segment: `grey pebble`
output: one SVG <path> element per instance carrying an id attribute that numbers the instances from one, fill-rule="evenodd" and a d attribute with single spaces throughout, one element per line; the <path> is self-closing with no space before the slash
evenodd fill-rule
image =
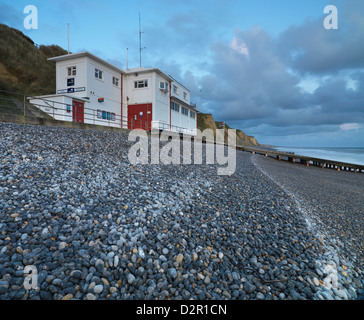
<path id="1" fill-rule="evenodd" d="M 103 291 L 104 288 L 103 285 L 96 285 L 93 289 L 94 293 L 99 294 Z"/>

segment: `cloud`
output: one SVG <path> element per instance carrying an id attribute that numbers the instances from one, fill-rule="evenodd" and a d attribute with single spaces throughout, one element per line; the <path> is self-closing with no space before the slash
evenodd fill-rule
<path id="1" fill-rule="evenodd" d="M 320 105 L 322 109 L 322 113 L 329 116 L 337 116 L 338 121 L 342 121 L 343 118 L 348 119 L 351 123 L 350 119 L 355 119 L 355 122 L 359 121 L 364 123 L 364 114 L 363 110 L 364 92 L 362 89 L 364 88 L 364 71 L 357 71 L 352 76 L 355 80 L 357 89 L 354 90 L 346 84 L 349 83 L 343 75 L 337 77 L 333 76 L 323 81 L 319 87 L 309 96 L 308 103 L 316 105 Z"/>
<path id="2" fill-rule="evenodd" d="M 236 30 L 235 36 L 230 43 L 220 42 L 212 46 L 212 62 L 209 66 L 209 75 L 202 77 L 199 82 L 204 93 L 204 98 L 209 99 L 214 106 L 214 113 L 218 118 L 228 120 L 237 120 L 260 119 L 277 116 L 279 109 L 295 109 L 302 108 L 302 95 L 297 85 L 300 81 L 287 71 L 287 67 L 279 57 L 275 40 L 271 38 L 269 34 L 263 30 L 258 25 L 245 31 Z"/>
<path id="3" fill-rule="evenodd" d="M 279 36 L 279 46 L 282 55 L 291 66 L 292 68 L 301 73 L 324 74 L 329 74 L 344 70 L 364 67 L 364 47 L 363 43 L 364 35 L 364 19 L 360 12 L 364 12 L 364 5 L 362 1 L 347 1 L 339 11 L 339 28 L 336 30 L 328 30 L 323 27 L 323 16 L 317 19 L 307 19 L 302 25 L 290 27 Z"/>
<path id="4" fill-rule="evenodd" d="M 201 13 L 199 9 L 183 11 L 168 17 L 162 16 L 159 18 L 165 20 L 165 22 L 144 26 L 145 34 L 143 34 L 143 42 L 148 51 L 152 52 L 151 56 L 158 57 L 164 57 L 170 59 L 182 59 L 186 55 L 191 59 L 198 57 L 201 52 L 205 52 L 208 47 L 209 42 L 211 42 L 213 37 L 213 32 L 209 25 L 207 16 Z"/>
<path id="5" fill-rule="evenodd" d="M 345 131 L 352 130 L 356 130 L 361 128 L 362 126 L 361 124 L 357 123 L 345 123 L 341 125 L 340 126 L 340 130 Z"/>
<path id="6" fill-rule="evenodd" d="M 249 51 L 245 43 L 240 43 L 239 45 L 237 38 L 236 40 L 235 36 L 230 44 L 230 48 L 231 48 L 239 53 L 247 56 L 248 58 L 249 56 Z"/>

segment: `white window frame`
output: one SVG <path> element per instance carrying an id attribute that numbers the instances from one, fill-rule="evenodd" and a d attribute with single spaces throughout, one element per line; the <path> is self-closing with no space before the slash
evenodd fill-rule
<path id="1" fill-rule="evenodd" d="M 69 77 L 76 76 L 77 72 L 77 67 L 75 66 L 69 66 L 71 67 L 67 67 L 67 77 Z"/>
<path id="2" fill-rule="evenodd" d="M 196 117 L 196 113 L 190 110 L 190 118 L 195 119 Z"/>
<path id="3" fill-rule="evenodd" d="M 187 92 L 183 92 L 183 96 L 186 101 L 188 100 L 188 96 Z"/>
<path id="4" fill-rule="evenodd" d="M 100 69 L 95 67 L 95 78 L 99 80 L 104 80 L 104 72 Z"/>
<path id="5" fill-rule="evenodd" d="M 134 89 L 139 89 L 148 88 L 148 80 L 146 79 L 142 80 L 140 80 L 134 81 Z"/>
<path id="6" fill-rule="evenodd" d="M 173 93 L 177 95 L 178 95 L 178 87 L 175 85 L 173 85 Z"/>
<path id="7" fill-rule="evenodd" d="M 179 104 L 174 102 L 173 100 L 171 103 L 171 109 L 174 111 L 179 113 L 180 109 L 180 105 Z"/>
<path id="8" fill-rule="evenodd" d="M 120 79 L 114 76 L 113 76 L 112 80 L 112 84 L 117 87 L 119 87 L 119 83 Z"/>
<path id="9" fill-rule="evenodd" d="M 169 90 L 169 83 L 164 81 L 161 81 L 159 84 L 159 89 L 165 92 L 168 92 Z"/>
<path id="10" fill-rule="evenodd" d="M 188 116 L 188 109 L 182 106 L 181 107 L 181 113 L 184 115 Z"/>

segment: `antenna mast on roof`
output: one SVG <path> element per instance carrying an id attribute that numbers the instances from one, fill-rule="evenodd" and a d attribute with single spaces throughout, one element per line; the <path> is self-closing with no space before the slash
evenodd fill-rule
<path id="1" fill-rule="evenodd" d="M 70 54 L 69 47 L 69 23 L 67 23 L 68 28 L 67 32 L 68 36 L 68 54 Z"/>
<path id="2" fill-rule="evenodd" d="M 145 33 L 141 31 L 141 15 L 139 11 L 139 44 L 140 60 L 140 68 L 142 65 L 142 50 L 146 47 L 142 48 L 142 33 Z"/>

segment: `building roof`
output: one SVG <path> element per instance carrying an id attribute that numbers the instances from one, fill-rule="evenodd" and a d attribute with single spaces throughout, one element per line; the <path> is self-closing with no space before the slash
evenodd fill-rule
<path id="1" fill-rule="evenodd" d="M 83 51 L 83 52 L 76 53 L 53 57 L 47 59 L 50 61 L 58 62 L 59 61 L 71 60 L 77 58 L 84 57 L 88 57 L 102 64 L 107 66 L 112 69 L 118 72 L 119 73 L 125 73 L 124 71 L 109 63 L 93 54 L 87 51 Z"/>
<path id="2" fill-rule="evenodd" d="M 42 100 L 47 101 L 47 98 L 60 97 L 62 96 L 78 100 L 81 100 L 85 102 L 90 102 L 88 98 L 75 96 L 67 94 L 48 94 L 50 95 L 32 96 L 31 96 L 26 97 L 30 100 L 38 99 Z M 52 102 L 54 101 L 52 100 L 48 100 Z"/>
<path id="3" fill-rule="evenodd" d="M 130 74 L 141 73 L 155 72 L 161 75 L 167 79 L 171 81 L 175 81 L 174 80 L 171 76 L 169 76 L 160 70 L 161 69 L 156 68 L 152 68 L 139 67 L 137 68 L 126 69 L 122 71 L 126 74 Z"/>
<path id="4" fill-rule="evenodd" d="M 175 96 L 171 96 L 171 99 L 184 106 L 185 107 L 189 107 L 187 108 L 197 110 L 196 107 L 196 105 L 191 103 L 188 103 Z"/>
<path id="5" fill-rule="evenodd" d="M 191 92 L 190 89 L 189 89 L 183 85 L 183 84 L 178 81 L 173 77 L 170 75 L 169 74 L 170 79 L 171 77 L 173 81 L 177 83 L 185 89 L 190 93 Z"/>
<path id="6" fill-rule="evenodd" d="M 126 69 L 122 70 L 93 54 L 87 51 L 83 51 L 83 52 L 68 54 L 65 55 L 48 58 L 49 61 L 54 61 L 54 62 L 70 60 L 77 58 L 84 57 L 88 57 L 115 70 L 120 73 L 129 74 L 155 72 L 161 75 L 167 79 L 168 80 L 177 82 L 189 91 L 190 90 L 177 81 L 171 76 L 166 74 L 159 69 L 157 68 L 149 68 L 141 67 Z"/>

